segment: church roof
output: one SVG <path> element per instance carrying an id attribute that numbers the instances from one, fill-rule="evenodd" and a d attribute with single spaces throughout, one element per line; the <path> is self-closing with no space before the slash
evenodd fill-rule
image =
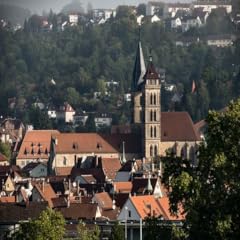
<path id="1" fill-rule="evenodd" d="M 143 77 L 146 71 L 146 69 L 144 59 L 141 43 L 140 41 L 139 41 L 137 49 L 137 52 L 134 67 L 133 74 L 133 78 L 132 89 L 133 91 L 138 90 L 139 90 L 139 87 L 144 81 Z"/>
<path id="2" fill-rule="evenodd" d="M 145 81 L 147 79 L 159 79 L 159 77 L 158 73 L 157 73 L 153 63 L 151 59 L 153 57 L 150 57 L 150 60 L 148 64 L 146 72 L 144 76 Z"/>
<path id="3" fill-rule="evenodd" d="M 165 142 L 168 141 L 201 141 L 200 137 L 195 130 L 194 125 L 190 116 L 187 112 L 162 112 L 161 115 L 161 141 Z"/>

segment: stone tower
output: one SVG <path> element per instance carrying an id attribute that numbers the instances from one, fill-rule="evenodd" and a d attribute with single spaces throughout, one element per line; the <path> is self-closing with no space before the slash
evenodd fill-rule
<path id="1" fill-rule="evenodd" d="M 159 155 L 160 151 L 161 135 L 161 84 L 158 73 L 156 71 L 152 61 L 152 57 L 150 57 L 149 61 L 144 78 L 144 84 L 142 88 L 143 102 L 143 108 L 144 116 L 143 120 L 144 138 L 144 152 L 146 158 L 150 158 Z"/>
<path id="2" fill-rule="evenodd" d="M 137 52 L 134 68 L 133 75 L 132 95 L 133 109 L 133 124 L 140 126 L 141 131 L 142 135 L 142 148 L 143 154 L 146 158 L 150 158 L 159 155 L 160 150 L 161 136 L 161 84 L 158 73 L 156 71 L 152 61 L 152 57 L 149 58 L 149 62 L 146 70 L 141 44 L 139 41 Z"/>

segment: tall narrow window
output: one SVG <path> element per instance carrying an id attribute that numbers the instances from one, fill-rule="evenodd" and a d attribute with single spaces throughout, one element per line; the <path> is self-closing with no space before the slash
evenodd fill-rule
<path id="1" fill-rule="evenodd" d="M 154 94 L 154 102 L 153 100 L 155 106 L 156 104 L 156 94 Z"/>
<path id="2" fill-rule="evenodd" d="M 154 130 L 154 137 L 158 136 L 157 135 L 157 130 L 155 125 Z"/>
<path id="3" fill-rule="evenodd" d="M 158 154 L 158 149 L 156 145 L 155 144 L 154 151 L 154 156 L 157 156 Z"/>
<path id="4" fill-rule="evenodd" d="M 153 129 L 151 125 L 150 130 L 150 137 L 153 137 Z"/>
<path id="5" fill-rule="evenodd" d="M 152 158 L 153 154 L 153 146 L 150 146 L 150 155 Z"/>
<path id="6" fill-rule="evenodd" d="M 150 99 L 150 103 L 152 106 L 153 102 L 153 96 L 151 92 Z"/>
<path id="7" fill-rule="evenodd" d="M 154 121 L 157 121 L 156 115 L 156 111 L 154 111 Z"/>
<path id="8" fill-rule="evenodd" d="M 150 114 L 150 121 L 153 121 L 153 111 L 151 109 Z"/>

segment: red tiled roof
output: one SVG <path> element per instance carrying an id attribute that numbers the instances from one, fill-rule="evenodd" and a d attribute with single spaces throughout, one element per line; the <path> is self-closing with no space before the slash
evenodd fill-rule
<path id="1" fill-rule="evenodd" d="M 199 135 L 197 134 L 195 130 L 194 125 L 188 113 L 186 112 L 162 112 L 161 117 L 161 139 L 163 142 L 166 141 L 199 141 L 201 140 Z"/>
<path id="2" fill-rule="evenodd" d="M 46 182 L 42 183 L 36 183 L 34 186 L 38 191 L 40 195 L 41 195 L 44 200 L 48 202 L 50 207 L 52 207 L 53 206 L 52 199 L 57 197 L 52 187 L 49 183 L 45 183 Z"/>
<path id="3" fill-rule="evenodd" d="M 25 136 L 22 143 L 18 154 L 17 159 L 48 159 L 48 155 L 50 151 L 51 138 L 52 134 L 59 134 L 59 131 L 55 130 L 35 130 L 31 131 L 28 131 Z"/>
<path id="4" fill-rule="evenodd" d="M 114 182 L 113 184 L 114 188 L 114 192 L 117 193 L 130 193 L 132 189 L 132 182 Z"/>
<path id="5" fill-rule="evenodd" d="M 15 196 L 5 196 L 7 197 L 3 196 L 5 197 L 0 197 L 0 203 L 12 203 L 16 202 Z"/>
<path id="6" fill-rule="evenodd" d="M 104 173 L 107 178 L 107 179 L 111 179 L 111 180 L 115 179 L 115 177 L 118 171 L 121 167 L 120 160 L 117 158 L 102 158 L 101 161 L 101 166 Z"/>
<path id="7" fill-rule="evenodd" d="M 100 208 L 107 210 L 108 209 L 112 209 L 113 205 L 112 199 L 111 198 L 107 192 L 102 192 L 100 193 L 96 193 L 94 196 L 94 197 Z"/>
<path id="8" fill-rule="evenodd" d="M 122 146 L 123 140 L 125 143 L 125 148 L 127 153 L 136 153 L 140 152 L 141 143 L 139 137 L 133 134 L 118 134 L 108 135 L 93 133 L 64 133 L 58 134 L 53 137 L 57 139 L 56 153 L 96 153 L 94 154 L 103 153 L 118 153 L 122 151 Z"/>
<path id="9" fill-rule="evenodd" d="M 69 176 L 71 174 L 72 168 L 73 167 L 57 167 L 56 166 L 55 171 L 56 176 Z"/>
<path id="10" fill-rule="evenodd" d="M 153 195 L 147 195 L 143 196 L 134 196 L 130 197 L 130 199 L 132 202 L 139 215 L 142 219 L 144 219 L 150 216 L 158 217 L 163 215 L 164 214 L 158 203 Z"/>
<path id="11" fill-rule="evenodd" d="M 60 208 L 59 210 L 63 215 L 65 219 L 70 219 L 74 220 L 85 219 L 91 220 L 95 219 L 97 210 L 97 204 L 87 203 L 71 203 L 69 207 L 64 208 Z"/>

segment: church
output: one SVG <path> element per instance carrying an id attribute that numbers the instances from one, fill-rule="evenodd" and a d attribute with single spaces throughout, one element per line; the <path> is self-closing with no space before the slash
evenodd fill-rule
<path id="1" fill-rule="evenodd" d="M 156 156 L 164 156 L 167 150 L 171 150 L 177 155 L 195 161 L 195 155 L 198 145 L 201 140 L 199 135 L 196 131 L 190 115 L 186 112 L 161 112 L 161 77 L 157 72 L 154 65 L 152 57 L 150 56 L 146 68 L 141 43 L 139 40 L 133 73 L 132 92 L 133 116 L 133 125 L 138 126 L 138 128 L 141 133 L 141 143 L 142 155 L 146 158 L 152 158 Z"/>
<path id="2" fill-rule="evenodd" d="M 16 160 L 18 165 L 22 167 L 31 162 L 49 162 L 52 169 L 56 169 L 60 167 L 72 167 L 81 165 L 88 157 L 111 159 L 121 159 L 122 164 L 129 160 L 138 159 L 144 159 L 153 160 L 156 156 L 165 156 L 167 151 L 172 151 L 176 156 L 180 156 L 191 160 L 194 164 L 196 160 L 196 152 L 201 140 L 199 134 L 195 129 L 191 118 L 187 112 L 161 112 L 161 77 L 157 72 L 154 65 L 152 57 L 149 58 L 146 68 L 141 43 L 138 43 L 137 51 L 133 73 L 132 88 L 132 121 L 131 125 L 119 126 L 114 126 L 115 131 L 110 134 L 90 133 L 62 133 L 50 130 L 48 131 L 38 130 L 28 131 L 24 138 Z"/>

